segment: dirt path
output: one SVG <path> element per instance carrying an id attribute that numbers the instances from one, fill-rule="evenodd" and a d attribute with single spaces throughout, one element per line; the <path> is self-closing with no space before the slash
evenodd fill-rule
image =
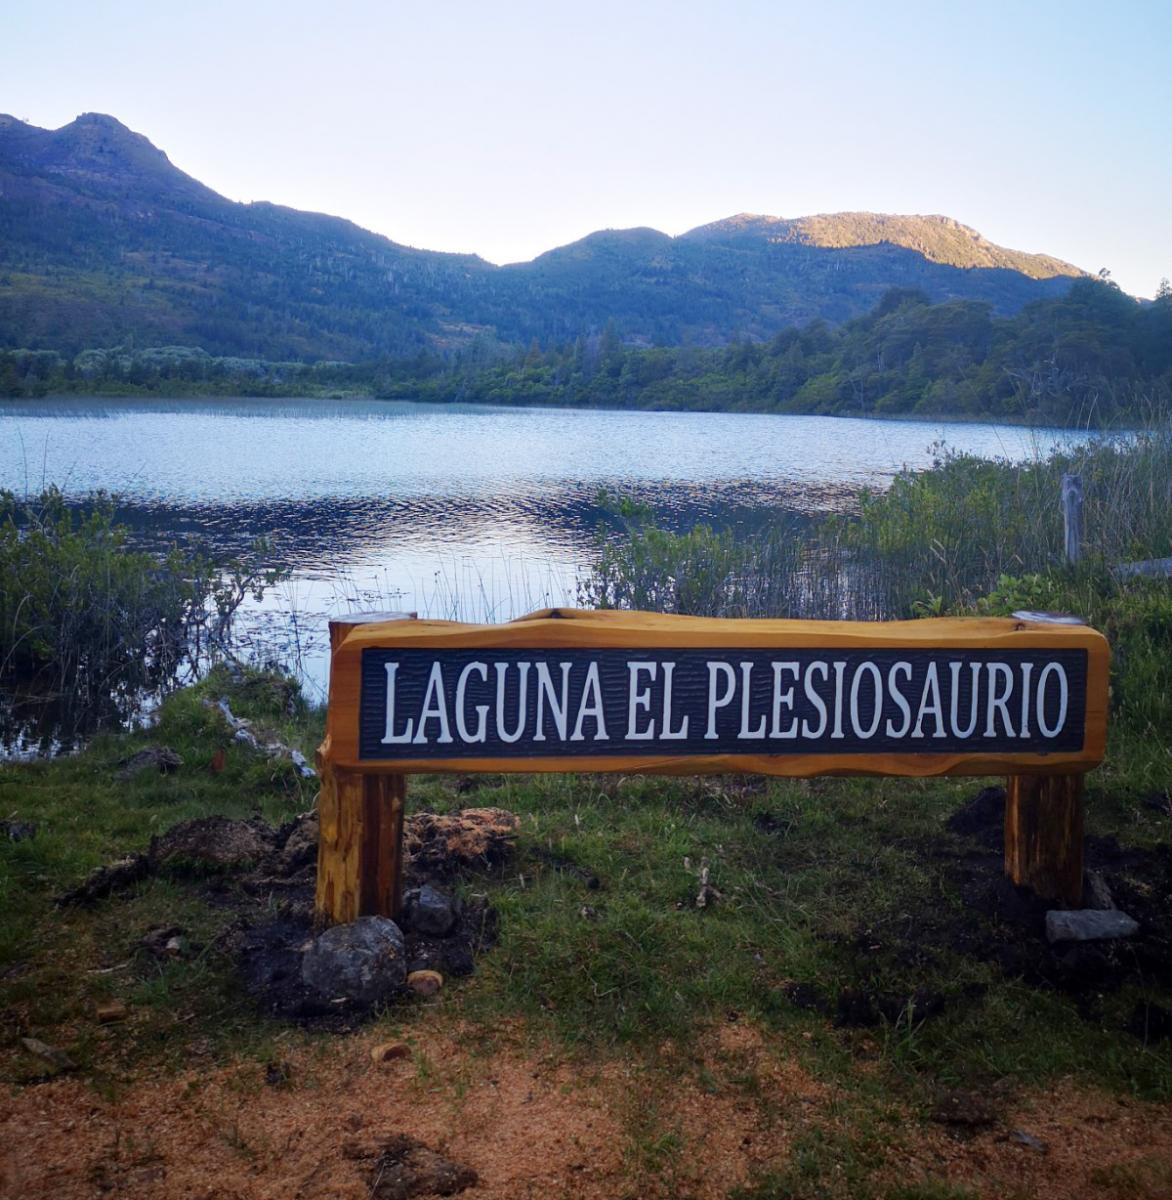
<path id="1" fill-rule="evenodd" d="M 592 1064 L 505 1034 L 487 1047 L 458 1030 L 412 1036 L 412 1056 L 377 1065 L 369 1056 L 378 1034 L 322 1039 L 291 1049 L 274 1079 L 255 1060 L 129 1084 L 114 1095 L 104 1095 L 84 1080 L 67 1078 L 14 1090 L 0 1098 L 0 1191 L 6 1199 L 117 1197 L 207 1200 L 369 1200 L 375 1192 L 377 1152 L 393 1135 L 407 1135 L 476 1172 L 478 1182 L 463 1194 L 476 1200 L 522 1200 L 527 1197 L 722 1197 L 764 1171 L 786 1169 L 794 1142 L 850 1125 L 836 1092 L 775 1052 L 756 1030 L 738 1023 L 710 1036 L 692 1070 L 673 1076 L 626 1060 Z M 1172 1110 L 1107 1095 L 1061 1088 L 1016 1102 L 1004 1124 L 960 1142 L 939 1126 L 908 1124 L 876 1182 L 946 1181 L 991 1197 L 1172 1197 Z M 1026 1130 L 1046 1151 L 1006 1139 L 1010 1129 Z"/>

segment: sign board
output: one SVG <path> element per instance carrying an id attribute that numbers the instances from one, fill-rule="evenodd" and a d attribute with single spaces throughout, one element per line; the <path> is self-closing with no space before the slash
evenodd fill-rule
<path id="1" fill-rule="evenodd" d="M 633 771 L 681 774 L 739 771 L 785 776 L 843 774 L 916 775 L 1084 772 L 1102 760 L 1105 742 L 1109 654 L 1105 638 L 1087 627 L 1017 619 L 950 619 L 879 623 L 714 619 L 562 609 L 545 611 L 495 627 L 409 619 L 349 626 L 334 648 L 325 755 L 336 767 L 353 771 L 402 774 L 443 771 Z"/>

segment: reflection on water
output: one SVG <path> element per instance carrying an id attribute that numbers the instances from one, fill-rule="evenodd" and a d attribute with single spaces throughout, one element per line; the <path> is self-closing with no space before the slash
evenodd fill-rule
<path id="1" fill-rule="evenodd" d="M 327 664 L 325 623 L 329 615 L 365 608 L 402 608 L 436 616 L 502 621 L 536 607 L 574 601 L 576 578 L 590 561 L 598 519 L 597 494 L 601 487 L 651 503 L 679 529 L 701 520 L 750 530 L 778 507 L 804 514 L 838 507 L 860 486 L 882 487 L 901 466 L 927 466 L 937 442 L 982 456 L 1020 459 L 1087 439 L 1085 434 L 1011 427 L 740 414 L 504 409 L 368 401 L 266 400 L 67 400 L 6 402 L 0 409 L 0 485 L 25 492 L 52 482 L 74 497 L 100 488 L 120 495 L 119 514 L 145 543 L 202 540 L 218 552 L 239 553 L 260 536 L 270 540 L 272 560 L 290 570 L 290 580 L 246 613 L 245 629 L 257 647 L 292 642 L 310 688 L 323 695 Z"/>

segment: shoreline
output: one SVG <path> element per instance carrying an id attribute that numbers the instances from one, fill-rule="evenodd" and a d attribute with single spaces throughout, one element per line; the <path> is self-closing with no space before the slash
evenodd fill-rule
<path id="1" fill-rule="evenodd" d="M 50 392 L 39 396 L 0 396 L 0 418 L 8 405 L 31 402 L 54 401 L 154 400 L 159 401 L 308 401 L 406 403 L 463 410 L 526 409 L 547 412 L 575 411 L 582 412 L 657 413 L 667 415 L 699 414 L 818 418 L 904 424 L 985 425 L 1068 433 L 1075 432 L 1106 435 L 1136 433 L 1143 425 L 1111 423 L 1098 425 L 1036 422 L 1024 417 L 999 414 L 961 414 L 942 412 L 883 414 L 868 412 L 855 413 L 803 411 L 782 411 L 766 408 L 719 408 L 589 404 L 559 404 L 512 399 L 475 400 L 418 396 L 380 395 L 370 391 L 332 390 L 309 392 L 232 391 L 208 392 L 118 390 Z"/>

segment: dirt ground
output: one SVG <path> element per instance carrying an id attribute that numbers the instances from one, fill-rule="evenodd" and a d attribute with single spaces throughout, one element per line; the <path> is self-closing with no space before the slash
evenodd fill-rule
<path id="1" fill-rule="evenodd" d="M 563 1052 L 522 1042 L 519 1034 L 505 1029 L 487 1045 L 456 1029 L 411 1035 L 411 1055 L 376 1064 L 369 1051 L 387 1035 L 377 1031 L 293 1044 L 275 1072 L 252 1060 L 225 1067 L 198 1064 L 177 1075 L 100 1090 L 80 1079 L 60 1078 L 0 1096 L 0 1195 L 28 1200 L 123 1196 L 201 1200 L 369 1200 L 379 1192 L 378 1147 L 402 1134 L 474 1171 L 477 1181 L 462 1194 L 475 1200 L 646 1196 L 716 1198 L 770 1170 L 784 1170 L 796 1139 L 847 1122 L 832 1085 L 814 1080 L 751 1026 L 735 1022 L 708 1036 L 700 1055 L 710 1086 L 700 1087 L 696 1070 L 676 1075 L 613 1062 L 571 1061 Z M 962 1137 L 946 1126 L 908 1121 L 878 1178 L 892 1186 L 930 1179 L 968 1187 L 985 1198 L 1152 1197 L 1172 1195 L 1172 1112 L 1167 1107 L 1061 1086 L 1013 1100 L 994 1125 Z M 751 1093 L 729 1082 L 748 1073 L 759 1085 Z"/>

